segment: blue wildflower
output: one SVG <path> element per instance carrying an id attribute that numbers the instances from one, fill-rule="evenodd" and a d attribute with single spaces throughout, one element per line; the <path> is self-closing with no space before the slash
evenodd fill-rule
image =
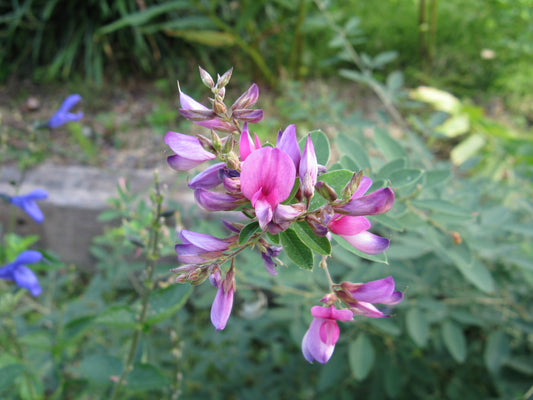
<path id="1" fill-rule="evenodd" d="M 37 278 L 33 271 L 24 264 L 38 263 L 42 259 L 42 255 L 39 251 L 30 250 L 21 252 L 14 261 L 5 265 L 5 266 L 0 267 L 0 279 L 11 280 L 20 287 L 29 290 L 33 296 L 38 296 L 42 291 Z"/>
<path id="2" fill-rule="evenodd" d="M 25 211 L 28 215 L 38 223 L 40 223 L 45 219 L 42 212 L 35 201 L 45 199 L 48 197 L 48 193 L 42 189 L 36 189 L 25 195 L 15 196 L 9 197 L 9 202 Z"/>
<path id="3" fill-rule="evenodd" d="M 46 124 L 50 128 L 54 129 L 68 122 L 80 120 L 83 116 L 83 112 L 73 113 L 69 111 L 81 100 L 81 96 L 78 94 L 72 94 L 65 99 L 60 107 L 54 115 L 50 119 Z"/>

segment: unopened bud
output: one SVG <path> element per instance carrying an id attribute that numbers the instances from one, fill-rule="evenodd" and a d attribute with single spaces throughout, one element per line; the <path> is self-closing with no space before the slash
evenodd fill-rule
<path id="1" fill-rule="evenodd" d="M 225 104 L 217 97 L 214 102 L 213 108 L 214 112 L 218 115 L 225 114 L 227 110 L 227 108 Z"/>
<path id="2" fill-rule="evenodd" d="M 226 155 L 226 164 L 228 168 L 236 170 L 240 170 L 240 161 L 236 154 L 233 152 L 231 152 Z"/>
<path id="3" fill-rule="evenodd" d="M 252 107 L 257 101 L 259 95 L 259 91 L 258 87 L 254 82 L 250 88 L 237 99 L 234 103 L 231 108 L 233 110 L 242 109 L 246 109 Z"/>
<path id="4" fill-rule="evenodd" d="M 197 269 L 188 274 L 187 279 L 192 285 L 197 285 L 202 283 L 207 279 L 208 275 L 208 269 L 206 268 L 197 268 Z"/>
<path id="5" fill-rule="evenodd" d="M 226 88 L 224 87 L 220 88 L 222 89 L 217 90 L 217 96 L 220 100 L 224 100 L 226 91 Z"/>
<path id="6" fill-rule="evenodd" d="M 329 202 L 334 202 L 337 198 L 337 194 L 333 188 L 328 184 L 327 183 L 322 181 L 318 181 L 315 186 L 315 188 L 319 194 L 323 197 Z"/>
<path id="7" fill-rule="evenodd" d="M 341 198 L 344 200 L 349 200 L 355 192 L 359 186 L 361 182 L 363 176 L 363 172 L 359 171 L 358 173 L 354 173 L 351 179 L 350 180 L 342 190 L 341 193 Z"/>
<path id="8" fill-rule="evenodd" d="M 233 151 L 235 144 L 234 136 L 232 135 L 230 135 L 225 138 L 222 150 L 224 154 L 227 154 Z"/>
<path id="9" fill-rule="evenodd" d="M 211 129 L 211 143 L 213 148 L 218 152 L 221 150 L 222 146 L 222 142 L 220 138 L 213 129 L 212 131 Z"/>
<path id="10" fill-rule="evenodd" d="M 214 147 L 209 139 L 202 135 L 198 135 L 197 138 L 203 148 L 210 152 L 214 152 Z"/>
<path id="11" fill-rule="evenodd" d="M 211 88 L 215 87 L 214 86 L 214 81 L 210 74 L 206 71 L 203 68 L 199 67 L 199 70 L 202 82 L 208 87 Z"/>
<path id="12" fill-rule="evenodd" d="M 232 67 L 221 76 L 219 76 L 217 82 L 216 86 L 218 89 L 222 89 L 223 88 L 228 84 L 230 80 L 232 75 L 233 67 Z"/>

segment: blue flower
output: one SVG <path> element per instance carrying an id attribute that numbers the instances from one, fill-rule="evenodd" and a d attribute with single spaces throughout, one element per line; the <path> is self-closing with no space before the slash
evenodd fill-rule
<path id="1" fill-rule="evenodd" d="M 20 287 L 29 290 L 33 296 L 38 296 L 42 291 L 37 278 L 33 271 L 24 264 L 38 263 L 42 259 L 42 255 L 40 252 L 31 250 L 21 252 L 14 261 L 4 266 L 0 267 L 0 279 L 11 280 Z"/>
<path id="2" fill-rule="evenodd" d="M 25 211 L 28 215 L 38 223 L 40 223 L 45 219 L 42 212 L 35 201 L 45 199 L 48 197 L 48 193 L 42 189 L 36 189 L 31 192 L 25 195 L 17 196 L 13 196 L 9 198 L 9 202 Z"/>
<path id="3" fill-rule="evenodd" d="M 60 107 L 54 115 L 50 119 L 46 124 L 50 128 L 54 129 L 68 122 L 80 120 L 83 116 L 83 112 L 80 111 L 76 113 L 69 112 L 71 108 L 72 108 L 81 100 L 81 96 L 78 94 L 72 94 L 66 98 Z"/>

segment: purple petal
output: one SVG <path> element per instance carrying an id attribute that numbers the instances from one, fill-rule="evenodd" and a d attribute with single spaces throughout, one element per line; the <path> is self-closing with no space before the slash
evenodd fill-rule
<path id="1" fill-rule="evenodd" d="M 271 206 L 268 201 L 262 199 L 253 202 L 257 219 L 261 228 L 263 231 L 266 229 L 267 225 L 272 219 L 273 215 L 273 211 Z"/>
<path id="2" fill-rule="evenodd" d="M 335 346 L 334 344 L 327 344 L 322 341 L 320 336 L 320 332 L 322 325 L 326 320 L 321 318 L 314 318 L 302 340 L 302 352 L 306 360 L 311 363 L 315 360 L 323 364 L 327 363 L 332 356 Z"/>
<path id="3" fill-rule="evenodd" d="M 382 214 L 388 211 L 392 208 L 394 201 L 394 192 L 389 188 L 381 188 L 368 195 L 350 200 L 348 203 L 335 209 L 337 212 L 353 216 L 358 216 Z"/>
<path id="4" fill-rule="evenodd" d="M 370 303 L 362 302 L 357 302 L 353 304 L 350 304 L 351 308 L 350 308 L 354 315 L 358 315 L 363 316 L 370 318 L 382 318 L 390 316 L 383 313 Z"/>
<path id="5" fill-rule="evenodd" d="M 208 211 L 227 211 L 232 210 L 236 208 L 241 204 L 243 204 L 243 200 L 241 198 L 230 195 L 230 194 L 215 192 L 200 188 L 195 190 L 194 196 L 196 201 L 199 206 Z"/>
<path id="6" fill-rule="evenodd" d="M 13 280 L 19 287 L 24 288 L 30 291 L 33 296 L 38 296 L 42 291 L 41 287 L 35 274 L 31 269 L 24 265 L 19 265 L 13 272 Z"/>
<path id="7" fill-rule="evenodd" d="M 40 252 L 32 250 L 27 250 L 20 253 L 15 260 L 14 263 L 19 265 L 24 264 L 31 264 L 35 263 L 40 262 L 43 256 Z"/>
<path id="8" fill-rule="evenodd" d="M 277 275 L 277 271 L 275 270 L 275 266 L 277 265 L 273 260 L 271 256 L 270 256 L 265 253 L 261 252 L 261 256 L 263 259 L 265 268 L 269 274 L 274 276 Z"/>
<path id="9" fill-rule="evenodd" d="M 210 235 L 196 232 L 190 231 L 184 229 L 180 231 L 180 236 L 184 244 L 191 244 L 196 246 L 207 251 L 222 251 L 227 250 L 229 246 L 228 242 Z"/>
<path id="10" fill-rule="evenodd" d="M 213 188 L 217 186 L 222 182 L 220 178 L 219 171 L 225 167 L 225 163 L 217 163 L 212 165 L 197 175 L 189 182 L 188 186 L 193 189 L 203 188 L 204 189 L 208 189 Z"/>
<path id="11" fill-rule="evenodd" d="M 223 254 L 221 251 L 207 251 L 203 249 L 192 244 L 175 244 L 175 250 L 177 257 L 178 262 L 186 264 L 198 264 L 219 257 Z"/>
<path id="12" fill-rule="evenodd" d="M 237 109 L 232 112 L 232 117 L 239 120 L 254 123 L 260 122 L 263 118 L 263 110 L 261 109 Z"/>
<path id="13" fill-rule="evenodd" d="M 47 123 L 48 127 L 52 128 L 56 128 L 68 122 L 80 120 L 83 116 L 83 112 L 71 113 L 68 111 L 77 103 L 81 100 L 81 96 L 77 94 L 74 94 L 67 97 L 62 104 L 55 114 L 51 117 Z"/>
<path id="14" fill-rule="evenodd" d="M 353 290 L 349 290 L 353 298 L 359 301 L 367 302 L 372 303 L 387 303 L 391 298 L 394 292 L 395 284 L 392 276 L 382 279 L 368 282 L 359 286 Z"/>
<path id="15" fill-rule="evenodd" d="M 236 100 L 232 106 L 232 110 L 249 108 L 257 102 L 259 94 L 259 89 L 257 85 L 253 83 L 248 90 L 244 93 Z"/>
<path id="16" fill-rule="evenodd" d="M 280 224 L 287 222 L 292 222 L 305 211 L 305 205 L 302 203 L 298 203 L 296 204 L 288 205 L 280 204 L 275 208 L 273 216 L 273 220 L 275 223 Z"/>
<path id="17" fill-rule="evenodd" d="M 211 322 L 218 331 L 224 329 L 231 313 L 233 303 L 235 283 L 234 282 L 234 272 L 232 267 L 227 273 L 223 280 L 215 283 L 218 283 L 217 287 L 218 287 L 217 293 L 213 302 L 211 309 Z"/>
<path id="18" fill-rule="evenodd" d="M 358 187 L 354 193 L 351 197 L 351 199 L 354 199 L 362 197 L 372 185 L 372 181 L 369 177 L 363 176 L 360 183 Z"/>
<path id="19" fill-rule="evenodd" d="M 8 263 L 0 268 L 0 279 L 11 280 L 13 280 L 13 272 L 17 264 L 13 263 Z"/>
<path id="20" fill-rule="evenodd" d="M 363 231 L 355 235 L 339 235 L 343 238 L 348 242 L 354 247 L 364 253 L 368 254 L 373 255 L 381 253 L 386 250 L 389 246 L 389 239 L 384 238 L 373 234 L 367 231 Z"/>
<path id="21" fill-rule="evenodd" d="M 293 161 L 296 171 L 299 167 L 300 159 L 300 150 L 298 144 L 295 125 L 291 124 L 292 125 L 287 126 L 283 133 L 280 131 L 278 135 L 276 146 L 278 148 L 290 156 Z"/>

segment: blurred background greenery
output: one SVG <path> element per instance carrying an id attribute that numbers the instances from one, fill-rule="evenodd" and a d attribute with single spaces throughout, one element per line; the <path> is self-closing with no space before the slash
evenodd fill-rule
<path id="1" fill-rule="evenodd" d="M 393 310 L 395 317 L 380 321 L 358 319 L 355 324 L 344 324 L 335 354 L 326 366 L 310 365 L 301 357 L 299 345 L 310 319 L 307 311 L 322 297 L 320 269 L 308 274 L 291 266 L 274 279 L 265 273 L 256 254 L 243 253 L 237 277 L 238 299 L 227 329 L 217 334 L 209 323 L 209 307 L 215 292 L 208 286 L 167 285 L 172 262 L 162 261 L 156 272 L 159 285 L 153 296 L 154 313 L 147 323 L 124 398 L 248 399 L 252 398 L 351 399 L 529 399 L 533 397 L 533 255 L 532 251 L 533 99 L 533 0 L 368 0 L 318 1 L 249 0 L 103 1 L 14 0 L 0 3 L 0 79 L 8 95 L 0 104 L 17 111 L 35 88 L 53 104 L 56 91 L 80 92 L 85 100 L 85 121 L 54 134 L 55 141 L 32 135 L 32 146 L 21 146 L 30 131 L 15 124 L 11 112 L 2 114 L 3 161 L 29 166 L 60 155 L 69 162 L 108 166 L 109 152 L 94 149 L 147 147 L 131 166 L 150 167 L 164 158 L 162 136 L 168 129 L 191 133 L 195 127 L 177 116 L 174 80 L 179 79 L 190 95 L 202 94 L 197 65 L 215 74 L 234 66 L 233 90 L 242 92 L 253 81 L 259 83 L 266 119 L 256 127 L 260 138 L 272 137 L 288 123 L 296 123 L 300 136 L 320 127 L 334 143 L 329 168 L 362 169 L 380 185 L 390 181 L 398 197 L 390 218 L 372 218 L 373 227 L 392 240 L 386 265 L 382 259 L 362 260 L 338 246 L 330 266 L 335 279 L 364 281 L 393 275 L 400 290 L 406 290 L 406 300 Z M 16 294 L 2 297 L 0 311 L 5 329 L 0 334 L 0 392 L 7 399 L 105 399 L 122 364 L 140 302 L 131 284 L 144 268 L 140 256 L 149 231 L 150 204 L 121 190 L 102 220 L 120 221 L 94 242 L 95 271 L 88 272 L 53 259 L 42 275 L 44 305 Z M 165 207 L 177 219 L 168 224 L 222 236 L 218 223 L 172 202 L 170 194 Z M 164 234 L 162 255 L 173 255 L 174 232 Z M 12 350 L 13 331 L 20 336 L 20 349 Z M 29 246 L 12 238 L 13 247 Z M 18 83 L 30 80 L 33 86 L 29 89 Z"/>

